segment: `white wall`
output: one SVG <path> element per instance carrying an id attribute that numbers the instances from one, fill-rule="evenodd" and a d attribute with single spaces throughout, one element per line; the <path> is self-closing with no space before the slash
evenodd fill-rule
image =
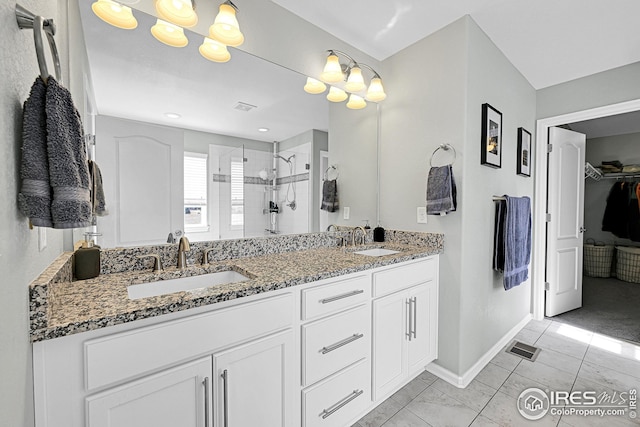
<path id="1" fill-rule="evenodd" d="M 610 190 L 615 181 L 611 179 L 602 179 L 598 181 L 591 179 L 585 179 L 585 196 L 584 221 L 586 229 L 585 239 L 592 238 L 598 241 L 627 245 L 639 245 L 629 240 L 617 237 L 610 232 L 602 231 L 602 221 L 606 205 L 606 200 Z M 600 165 L 602 161 L 620 160 L 624 165 L 640 164 L 640 133 L 629 134 L 587 139 L 586 152 L 586 161 L 595 166 Z"/>
<path id="2" fill-rule="evenodd" d="M 15 2 L 0 2 L 0 39 L 3 45 L 0 66 L 0 118 L 0 192 L 3 198 L 0 208 L 0 344 L 0 424 L 8 426 L 32 426 L 34 422 L 31 362 L 31 347 L 29 341 L 28 285 L 51 262 L 63 251 L 63 231 L 46 229 L 47 247 L 42 253 L 38 249 L 38 234 L 37 227 L 30 231 L 27 218 L 18 211 L 16 202 L 20 184 L 19 173 L 22 121 L 22 106 L 39 71 L 34 46 L 32 30 L 19 30 L 15 17 Z M 59 28 L 65 28 L 64 8 L 55 1 L 35 0 L 21 0 L 20 4 L 35 13 L 54 19 Z M 66 35 L 63 29 L 56 37 L 57 45 L 62 57 L 63 73 L 68 76 Z"/>

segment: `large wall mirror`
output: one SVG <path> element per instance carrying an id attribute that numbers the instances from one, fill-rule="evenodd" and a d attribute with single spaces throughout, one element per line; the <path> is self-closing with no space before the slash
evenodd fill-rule
<path id="1" fill-rule="evenodd" d="M 183 49 L 166 46 L 155 39 L 148 30 L 157 22 L 154 16 L 135 10 L 138 26 L 135 30 L 122 30 L 106 24 L 91 12 L 91 1 L 79 1 L 81 24 L 87 55 L 86 83 L 95 113 L 94 120 L 95 144 L 90 151 L 102 173 L 107 215 L 97 217 L 97 232 L 103 235 L 97 240 L 104 247 L 158 244 L 184 233 L 192 241 L 300 233 L 324 230 L 328 224 L 327 214 L 319 209 L 322 181 L 328 167 L 329 106 L 324 96 L 309 95 L 302 90 L 306 76 L 231 47 L 231 61 L 224 63 L 207 61 L 197 52 L 204 36 L 184 30 L 189 42 Z"/>

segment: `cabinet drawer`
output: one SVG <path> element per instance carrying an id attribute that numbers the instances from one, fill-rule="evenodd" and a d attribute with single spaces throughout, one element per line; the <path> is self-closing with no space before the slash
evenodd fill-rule
<path id="1" fill-rule="evenodd" d="M 213 312 L 198 315 L 88 341 L 84 345 L 86 369 L 86 385 L 88 391 L 121 381 L 172 365 L 181 361 L 257 337 L 290 326 L 293 320 L 293 295 L 289 293 L 283 295 L 221 309 Z"/>
<path id="2" fill-rule="evenodd" d="M 357 364 L 321 383 L 304 391 L 302 399 L 304 427 L 334 426 L 345 426 L 363 413 L 370 403 L 370 383 L 368 359 L 364 359 Z"/>
<path id="3" fill-rule="evenodd" d="M 302 319 L 307 320 L 315 317 L 332 313 L 357 305 L 368 300 L 370 293 L 370 280 L 368 275 L 363 275 L 348 279 L 340 280 L 323 285 L 303 290 L 302 293 Z"/>
<path id="4" fill-rule="evenodd" d="M 374 297 L 384 295 L 422 283 L 435 280 L 437 275 L 437 257 L 433 257 L 421 261 L 387 269 L 373 274 L 373 287 Z"/>
<path id="5" fill-rule="evenodd" d="M 309 385 L 344 368 L 357 361 L 368 356 L 370 345 L 370 319 L 368 306 L 364 305 L 353 310 L 325 318 L 302 327 L 303 373 L 303 385 Z"/>

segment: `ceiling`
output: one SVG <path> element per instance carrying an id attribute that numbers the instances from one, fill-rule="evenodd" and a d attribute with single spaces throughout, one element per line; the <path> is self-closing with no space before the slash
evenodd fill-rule
<path id="1" fill-rule="evenodd" d="M 283 7 L 375 58 L 383 60 L 465 15 L 470 15 L 535 89 L 539 89 L 609 69 L 640 61 L 640 33 L 637 22 L 640 15 L 640 1 L 634 0 L 376 0 L 271 0 Z"/>

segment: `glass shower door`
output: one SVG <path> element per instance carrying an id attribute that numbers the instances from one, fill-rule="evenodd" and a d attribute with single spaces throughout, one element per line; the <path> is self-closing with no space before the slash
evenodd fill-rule
<path id="1" fill-rule="evenodd" d="M 245 207 L 244 184 L 244 147 L 243 146 L 231 150 L 220 156 L 219 169 L 219 208 L 220 230 L 220 239 L 226 239 L 240 238 L 244 237 L 245 218 L 244 211 Z"/>

